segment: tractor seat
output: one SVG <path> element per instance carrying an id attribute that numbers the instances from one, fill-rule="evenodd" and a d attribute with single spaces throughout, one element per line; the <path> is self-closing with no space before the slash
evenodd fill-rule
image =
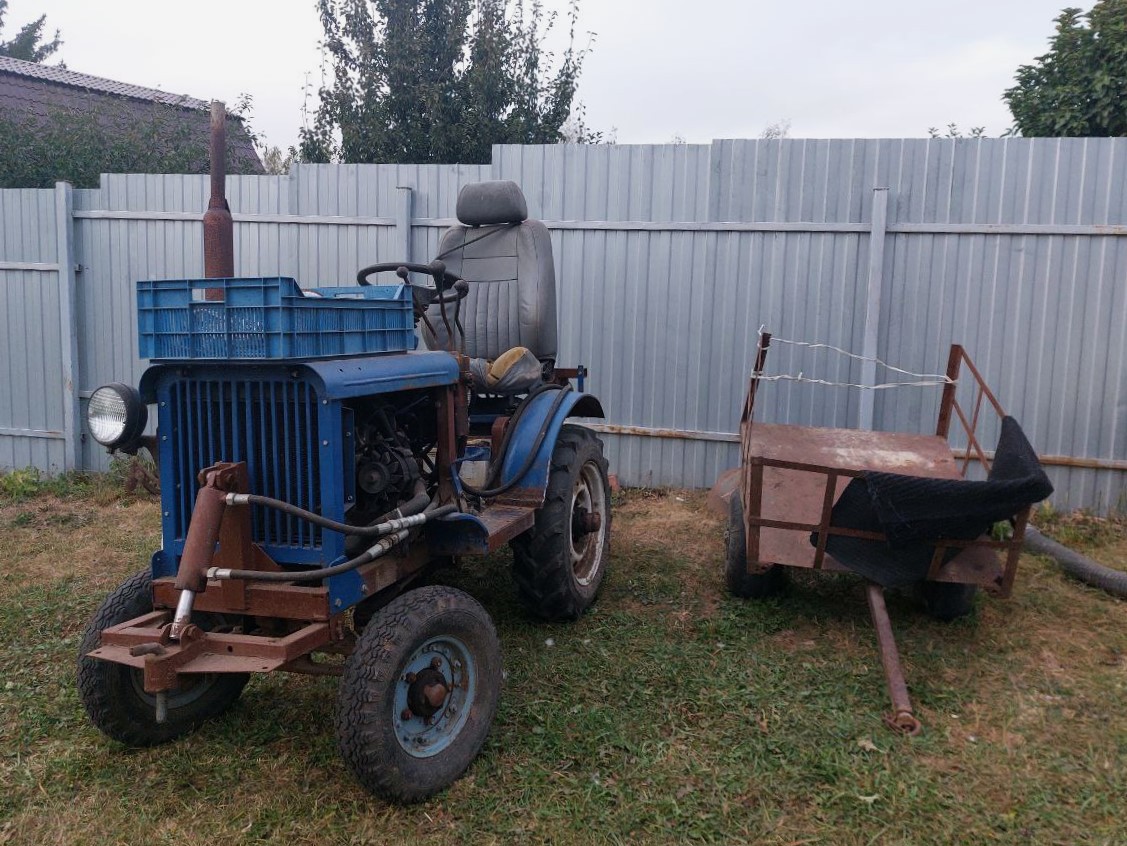
<path id="1" fill-rule="evenodd" d="M 444 232 L 437 257 L 444 262 L 449 270 L 470 282 L 469 292 L 461 304 L 460 317 L 465 330 L 466 354 L 472 359 L 496 362 L 516 347 L 525 347 L 541 363 L 554 363 L 557 351 L 555 279 L 550 236 L 543 222 L 527 219 L 527 202 L 517 183 L 510 181 L 489 181 L 462 186 L 457 200 L 456 213 L 459 224 Z M 422 325 L 423 341 L 429 349 L 447 349 L 446 331 L 437 304 L 428 308 L 427 317 L 434 332 Z M 478 370 L 488 372 L 488 364 L 478 363 Z M 453 322 L 452 307 L 446 306 L 449 319 Z"/>

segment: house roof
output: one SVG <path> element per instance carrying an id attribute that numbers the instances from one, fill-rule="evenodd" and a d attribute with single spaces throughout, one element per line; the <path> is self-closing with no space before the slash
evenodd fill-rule
<path id="1" fill-rule="evenodd" d="M 209 109 L 209 103 L 186 95 L 180 95 L 76 72 L 65 68 L 24 61 L 0 56 L 0 73 L 8 73 L 82 89 L 192 109 Z"/>

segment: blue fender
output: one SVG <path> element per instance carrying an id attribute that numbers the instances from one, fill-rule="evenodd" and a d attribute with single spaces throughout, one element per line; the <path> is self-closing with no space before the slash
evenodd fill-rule
<path id="1" fill-rule="evenodd" d="M 560 394 L 554 391 L 548 391 L 533 397 L 511 434 L 506 459 L 502 465 L 501 484 L 506 484 L 519 474 L 543 424 L 548 420 L 545 436 L 528 469 L 513 488 L 493 500 L 489 510 L 504 510 L 507 505 L 510 518 L 514 512 L 523 512 L 528 515 L 543 505 L 550 471 L 550 462 L 561 428 L 568 417 L 605 417 L 604 411 L 598 399 L 589 394 L 567 393 L 549 419 L 549 413 Z M 488 522 L 473 513 L 456 513 L 426 525 L 427 548 L 432 555 L 463 555 L 486 554 L 500 543 L 492 534 L 491 525 L 496 527 L 496 518 Z"/>
<path id="2" fill-rule="evenodd" d="M 496 498 L 497 503 L 539 507 L 544 503 L 550 468 L 551 456 L 565 419 L 572 416 L 605 418 L 605 414 L 599 401 L 594 395 L 568 392 L 549 420 L 545 436 L 528 470 L 513 488 Z M 554 391 L 545 391 L 533 397 L 509 437 L 509 442 L 501 473 L 500 485 L 507 484 L 517 477 L 535 444 L 537 436 L 559 394 Z"/>

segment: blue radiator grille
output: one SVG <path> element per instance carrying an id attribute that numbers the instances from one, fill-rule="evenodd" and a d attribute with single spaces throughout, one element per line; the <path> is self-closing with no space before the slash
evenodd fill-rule
<path id="1" fill-rule="evenodd" d="M 174 379 L 169 386 L 172 449 L 163 451 L 173 459 L 172 473 L 177 485 L 172 517 L 173 538 L 184 539 L 199 485 L 197 479 L 198 471 L 219 461 L 247 462 L 251 492 L 277 498 L 319 513 L 320 463 L 317 398 L 310 384 L 291 380 Z M 321 529 L 274 510 L 254 508 L 252 518 L 254 541 L 266 546 L 312 549 L 322 546 Z"/>

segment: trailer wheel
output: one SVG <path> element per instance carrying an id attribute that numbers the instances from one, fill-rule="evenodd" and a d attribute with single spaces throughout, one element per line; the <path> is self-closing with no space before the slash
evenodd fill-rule
<path id="1" fill-rule="evenodd" d="M 928 614 L 940 621 L 947 622 L 969 615 L 973 610 L 977 586 L 968 584 L 926 581 L 921 583 L 921 590 Z"/>
<path id="2" fill-rule="evenodd" d="M 110 738 L 132 747 L 147 747 L 171 741 L 196 729 L 205 721 L 224 712 L 236 701 L 249 678 L 248 674 L 201 674 L 186 677 L 182 686 L 168 692 L 167 719 L 162 723 L 156 723 L 156 697 L 144 691 L 142 671 L 127 666 L 87 657 L 89 652 L 99 647 L 102 630 L 153 611 L 151 573 L 146 569 L 130 578 L 109 595 L 92 618 L 83 637 L 78 657 L 77 682 L 80 697 L 92 723 Z M 223 625 L 223 619 L 213 614 L 195 613 L 191 621 L 206 631 Z"/>
<path id="3" fill-rule="evenodd" d="M 747 570 L 746 532 L 744 528 L 742 503 L 738 489 L 730 496 L 729 521 L 726 531 L 726 559 L 725 573 L 727 586 L 731 594 L 737 597 L 747 599 L 763 599 L 779 593 L 785 585 L 785 573 L 780 565 L 772 565 L 764 572 L 750 575 Z"/>
<path id="4" fill-rule="evenodd" d="M 594 602 L 605 574 L 609 551 L 611 521 L 608 464 L 603 455 L 602 443 L 590 430 L 579 426 L 564 424 L 552 454 L 545 502 L 536 515 L 534 527 L 511 541 L 514 558 L 514 578 L 522 601 L 532 614 L 547 621 L 575 620 Z"/>
<path id="5" fill-rule="evenodd" d="M 426 586 L 406 593 L 379 610 L 364 629 L 346 663 L 334 717 L 340 754 L 361 785 L 383 798 L 404 804 L 422 801 L 452 784 L 472 763 L 484 743 L 497 708 L 502 677 L 500 645 L 488 612 L 467 593 L 445 586 Z"/>

